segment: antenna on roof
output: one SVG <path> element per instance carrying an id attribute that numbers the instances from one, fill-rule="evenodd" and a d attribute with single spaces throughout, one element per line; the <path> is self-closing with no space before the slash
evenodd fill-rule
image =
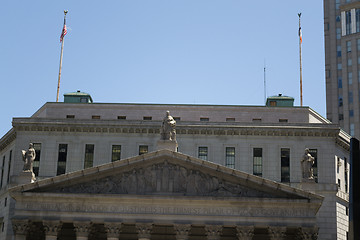
<path id="1" fill-rule="evenodd" d="M 266 63 L 264 58 L 264 102 L 266 103 L 267 94 L 266 93 Z"/>

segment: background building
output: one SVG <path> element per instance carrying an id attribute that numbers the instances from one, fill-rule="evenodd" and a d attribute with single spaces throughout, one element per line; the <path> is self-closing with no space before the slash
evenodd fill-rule
<path id="1" fill-rule="evenodd" d="M 339 123 L 342 128 L 351 135 L 360 138 L 360 109 L 359 105 L 360 99 L 360 66 L 360 1 L 350 0 L 324 0 L 324 22 L 325 44 L 325 59 L 326 81 L 326 94 L 327 118 L 334 123 Z"/>
<path id="2" fill-rule="evenodd" d="M 91 180 L 98 175 L 109 177 L 115 176 L 124 164 L 144 165 L 159 161 L 165 157 L 170 164 L 177 163 L 189 169 L 187 177 L 193 177 L 194 171 L 214 177 L 228 175 L 229 181 L 238 181 L 255 191 L 273 192 L 276 196 L 282 196 L 285 210 L 292 198 L 299 198 L 294 206 L 306 206 L 310 204 L 307 209 L 316 209 L 316 204 L 322 204 L 315 216 L 308 215 L 309 222 L 314 221 L 319 229 L 319 239 L 346 239 L 348 228 L 349 136 L 336 125 L 327 120 L 308 107 L 294 107 L 292 98 L 280 95 L 268 99 L 266 106 L 194 105 L 168 104 L 136 104 L 94 103 L 89 95 L 78 92 L 66 95 L 63 103 L 47 103 L 29 118 L 13 118 L 13 128 L 0 140 L 1 180 L 0 203 L 2 207 L 0 213 L 1 226 L 0 239 L 12 239 L 14 232 L 28 218 L 32 217 L 38 221 L 48 220 L 69 221 L 60 210 L 53 216 L 45 203 L 43 211 L 38 205 L 28 203 L 35 199 L 41 202 L 50 199 L 51 191 L 66 193 L 72 191 L 72 184 Z M 157 152 L 157 143 L 160 137 L 160 127 L 165 114 L 168 109 L 177 122 L 177 133 L 178 153 L 172 155 L 167 152 Z M 282 224 L 288 223 L 284 237 L 270 239 L 293 239 L 296 229 L 306 227 L 303 214 L 297 221 L 286 218 L 286 213 L 283 217 L 267 218 L 261 223 L 249 218 L 237 218 L 239 222 L 250 224 L 260 236 L 266 229 L 262 223 Z M 34 170 L 38 182 L 18 187 L 23 164 L 21 154 L 21 149 L 27 149 L 30 142 L 34 144 L 36 155 Z M 315 181 L 303 182 L 300 162 L 307 147 L 315 158 L 314 172 Z M 211 201 L 215 210 L 219 203 L 227 206 L 233 202 L 242 202 L 243 198 L 231 201 L 216 199 L 217 195 L 204 202 Z M 224 219 L 219 217 L 211 219 L 235 231 Z M 72 199 L 86 202 L 83 195 L 71 195 Z M 229 234 L 226 239 L 236 239 L 236 233 Z M 255 202 L 266 202 L 260 194 Z M 135 231 L 135 223 L 131 223 L 128 227 Z M 207 229 L 195 224 L 193 229 Z M 132 172 L 128 169 L 124 176 L 130 176 Z M 305 195 L 308 203 L 300 203 Z M 45 223 L 35 225 L 45 229 Z M 134 174 L 143 171 L 133 168 Z M 101 219 L 108 218 L 104 211 Z M 186 199 L 188 205 L 195 203 Z M 235 175 L 239 180 L 231 180 Z M 325 198 L 319 203 L 320 196 Z M 114 175 L 105 175 L 111 171 Z M 77 185 L 77 189 L 86 189 Z M 266 205 L 271 209 L 275 205 Z M 145 154 L 143 158 L 137 156 Z M 62 195 L 58 199 L 65 199 Z M 23 221 L 17 225 L 18 220 Z M 219 174 L 213 169 L 218 169 Z"/>

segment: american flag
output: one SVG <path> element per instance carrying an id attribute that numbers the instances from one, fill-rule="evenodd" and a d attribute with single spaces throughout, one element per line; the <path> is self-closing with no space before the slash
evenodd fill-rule
<path id="1" fill-rule="evenodd" d="M 302 34 L 301 27 L 299 27 L 299 33 L 300 43 L 302 43 Z"/>
<path id="2" fill-rule="evenodd" d="M 62 30 L 62 32 L 60 38 L 60 42 L 62 42 L 64 37 L 67 33 L 67 29 L 65 23 L 64 26 Z"/>

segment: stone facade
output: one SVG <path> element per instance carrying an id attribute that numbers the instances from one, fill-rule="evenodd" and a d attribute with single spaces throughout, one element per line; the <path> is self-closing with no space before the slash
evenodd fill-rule
<path id="1" fill-rule="evenodd" d="M 60 225 L 58 234 L 81 237 L 117 239 L 130 239 L 147 238 L 146 231 L 140 231 L 137 224 L 151 223 L 150 232 L 153 240 L 171 232 L 169 239 L 192 239 L 196 236 L 205 239 L 215 239 L 220 236 L 228 236 L 224 239 L 243 239 L 280 238 L 284 233 L 285 239 L 303 234 L 301 239 L 312 239 L 317 232 L 320 239 L 345 239 L 347 229 L 349 140 L 350 136 L 309 108 L 291 107 L 274 108 L 266 107 L 187 105 L 102 104 L 47 103 L 30 118 L 13 118 L 13 128 L 0 141 L 0 159 L 2 184 L 0 204 L 4 206 L 0 211 L 3 227 L 0 238 L 12 239 L 14 234 L 12 219 L 27 220 L 26 226 L 49 235 L 55 233 L 43 222 L 54 219 L 49 214 L 56 209 L 64 209 L 55 214 Z M 305 191 L 324 196 L 320 208 L 315 211 L 307 224 L 287 220 L 278 226 L 273 225 L 285 216 L 305 213 L 304 206 L 288 195 L 279 194 L 283 210 L 277 213 L 267 183 L 284 191 Z M 40 157 L 35 159 L 36 181 L 26 189 L 17 187 L 22 169 L 21 150 L 27 147 L 31 141 Z M 159 150 L 160 129 L 164 115 L 168 109 L 176 121 L 176 145 L 172 146 L 172 150 Z M 312 154 L 316 155 L 316 182 L 302 182 L 301 159 L 305 148 L 309 148 Z M 230 178 L 222 179 L 225 173 L 258 182 L 258 187 Z M 119 201 L 135 204 L 119 209 L 112 201 Z M 301 213 L 287 212 L 285 207 L 294 204 Z M 112 219 L 113 214 L 134 217 L 129 219 Z M 139 208 L 140 200 L 149 201 L 147 208 Z M 240 210 L 228 206 L 234 202 L 242 206 Z M 249 220 L 260 213 L 260 223 Z M 151 214 L 157 215 L 158 219 L 138 217 Z M 241 199 L 253 197 L 257 200 L 244 203 Z M 207 225 L 221 226 L 217 231 L 219 235 Z M 220 169 L 223 174 L 219 174 L 205 167 Z M 107 175 L 106 171 L 113 172 L 116 166 L 118 173 Z M 185 216 L 190 214 L 195 221 L 188 221 Z M 143 163 L 127 166 L 132 161 Z M 30 212 L 42 212 L 35 217 Z M 35 197 L 39 204 L 31 202 Z M 223 219 L 237 219 L 227 222 Z M 71 184 L 67 179 L 73 178 Z"/>

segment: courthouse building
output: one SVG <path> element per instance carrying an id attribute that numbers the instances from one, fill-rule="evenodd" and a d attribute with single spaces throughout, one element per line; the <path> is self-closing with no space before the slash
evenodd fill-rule
<path id="1" fill-rule="evenodd" d="M 64 95 L 64 102 L 46 103 L 30 117 L 13 118 L 13 128 L 0 139 L 1 190 L 0 195 L 0 239 L 83 239 L 156 239 L 200 239 L 272 239 L 346 239 L 348 230 L 349 135 L 308 107 L 294 107 L 292 98 L 279 95 L 268 99 L 266 106 L 145 104 L 94 103 L 88 94 L 78 92 Z M 161 140 L 161 126 L 168 110 L 176 121 L 176 140 Z M 34 179 L 23 168 L 22 150 L 28 150 L 29 142 L 33 144 L 36 155 L 33 165 Z M 302 161 L 306 148 L 314 159 L 313 179 L 303 179 Z"/>

